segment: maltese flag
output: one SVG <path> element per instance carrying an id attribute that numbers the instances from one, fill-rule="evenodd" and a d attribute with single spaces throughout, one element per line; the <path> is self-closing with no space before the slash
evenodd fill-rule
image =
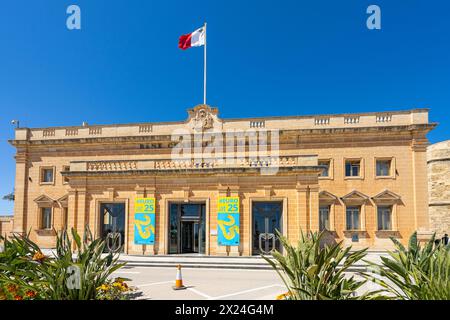
<path id="1" fill-rule="evenodd" d="M 192 47 L 204 46 L 206 41 L 206 34 L 205 27 L 202 27 L 189 34 L 182 35 L 179 39 L 179 45 L 178 45 L 180 49 L 185 50 Z"/>

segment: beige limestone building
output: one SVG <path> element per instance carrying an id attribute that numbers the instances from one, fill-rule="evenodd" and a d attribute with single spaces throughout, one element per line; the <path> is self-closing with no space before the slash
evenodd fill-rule
<path id="1" fill-rule="evenodd" d="M 341 241 L 356 248 L 367 247 L 375 250 L 391 248 L 391 235 L 404 243 L 415 229 L 424 237 L 429 229 L 427 181 L 427 134 L 436 125 L 428 122 L 428 109 L 374 113 L 234 119 L 220 119 L 217 109 L 203 104 L 188 110 L 188 120 L 178 122 L 80 126 L 43 128 L 17 128 L 11 144 L 17 149 L 16 162 L 14 232 L 31 232 L 31 237 L 43 247 L 54 247 L 57 231 L 73 227 L 83 234 L 86 224 L 95 237 L 120 238 L 125 253 L 150 255 L 194 253 L 209 255 L 255 255 L 280 246 L 274 234 L 277 229 L 294 243 L 303 232 L 327 229 L 328 241 Z M 238 242 L 234 245 L 220 245 L 218 241 L 218 198 L 239 197 L 239 215 Z M 155 198 L 155 240 L 153 245 L 137 244 L 135 232 L 135 202 L 136 198 Z M 192 159 L 173 158 L 180 139 L 174 132 L 187 132 L 193 141 L 207 131 L 215 133 L 211 140 L 207 134 L 200 145 L 189 141 L 197 155 Z M 279 150 L 277 156 L 262 158 L 256 155 L 252 136 L 255 132 L 263 135 L 265 131 L 272 151 Z M 231 141 L 227 139 L 223 150 L 205 157 L 211 145 L 222 142 L 229 131 L 237 133 Z M 276 168 L 275 174 L 263 173 L 268 168 Z M 234 158 L 229 162 L 221 161 L 223 157 Z M 198 157 L 199 149 L 203 157 Z"/>
<path id="2" fill-rule="evenodd" d="M 437 238 L 443 237 L 446 234 L 450 234 L 450 140 L 434 144 L 429 146 L 427 151 L 429 190 L 429 204 L 430 226 L 431 230 L 436 233 Z"/>

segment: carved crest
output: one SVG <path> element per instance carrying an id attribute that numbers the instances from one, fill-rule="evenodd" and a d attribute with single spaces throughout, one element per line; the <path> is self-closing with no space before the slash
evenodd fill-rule
<path id="1" fill-rule="evenodd" d="M 206 105 L 199 105 L 191 109 L 188 110 L 190 121 L 192 125 L 195 130 L 203 130 L 212 129 L 214 126 L 214 122 L 217 117 L 217 108 L 212 108 Z"/>

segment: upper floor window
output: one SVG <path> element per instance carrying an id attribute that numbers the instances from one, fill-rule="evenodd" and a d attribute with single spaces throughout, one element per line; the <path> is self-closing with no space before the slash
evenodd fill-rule
<path id="1" fill-rule="evenodd" d="M 330 160 L 319 160 L 318 163 L 318 165 L 324 167 L 322 170 L 321 174 L 320 172 L 320 177 L 329 177 L 330 175 Z"/>
<path id="2" fill-rule="evenodd" d="M 50 207 L 44 207 L 42 208 L 41 209 L 41 229 L 51 229 L 52 225 L 51 223 L 52 221 L 52 208 Z"/>
<path id="3" fill-rule="evenodd" d="M 376 160 L 376 175 L 381 177 L 382 176 L 390 176 L 391 174 L 391 160 Z"/>
<path id="4" fill-rule="evenodd" d="M 319 211 L 319 230 L 321 231 L 326 230 L 330 230 L 330 206 L 320 206 Z"/>
<path id="5" fill-rule="evenodd" d="M 345 176 L 348 177 L 358 177 L 360 176 L 361 166 L 361 161 L 359 160 L 346 160 L 345 165 Z"/>
<path id="6" fill-rule="evenodd" d="M 48 167 L 46 168 L 42 168 L 41 171 L 41 180 L 40 178 L 41 183 L 53 183 L 54 181 L 54 170 L 52 167 Z"/>
<path id="7" fill-rule="evenodd" d="M 392 207 L 390 206 L 379 206 L 377 209 L 378 226 L 378 230 L 392 230 Z"/>
<path id="8" fill-rule="evenodd" d="M 360 207 L 347 207 L 346 212 L 346 229 L 349 230 L 359 230 L 360 228 Z"/>

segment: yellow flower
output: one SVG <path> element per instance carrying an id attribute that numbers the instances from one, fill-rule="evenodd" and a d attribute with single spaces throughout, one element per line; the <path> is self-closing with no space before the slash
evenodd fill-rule
<path id="1" fill-rule="evenodd" d="M 286 293 L 281 294 L 276 297 L 276 300 L 286 300 L 290 295 L 291 297 L 291 293 L 290 292 L 286 292 Z"/>
<path id="2" fill-rule="evenodd" d="M 110 289 L 109 285 L 105 284 L 103 284 L 95 289 L 99 290 L 98 291 L 102 290 L 103 291 L 108 291 Z"/>
<path id="3" fill-rule="evenodd" d="M 33 255 L 32 259 L 33 261 L 37 261 L 40 262 L 46 258 L 46 256 L 39 251 L 38 251 Z"/>

